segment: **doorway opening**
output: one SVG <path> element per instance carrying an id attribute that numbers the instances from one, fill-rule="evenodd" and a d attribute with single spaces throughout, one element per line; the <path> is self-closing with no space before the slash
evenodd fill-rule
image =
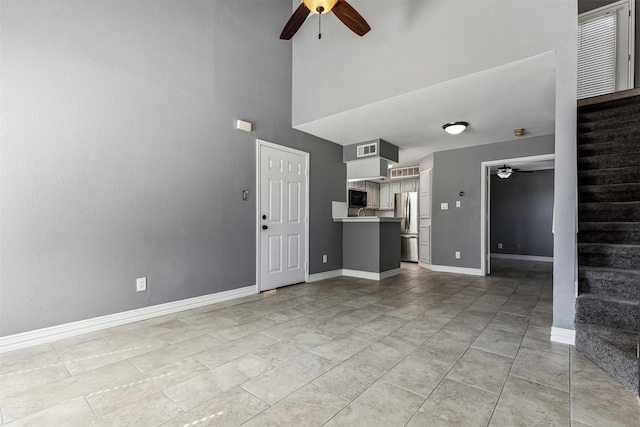
<path id="1" fill-rule="evenodd" d="M 547 250 L 540 248 L 541 233 L 552 232 L 553 214 L 553 176 L 551 176 L 551 185 L 545 185 L 542 171 L 554 169 L 555 154 L 505 159 L 482 162 L 481 167 L 482 180 L 481 193 L 481 275 L 491 274 L 491 257 L 496 257 L 526 260 L 552 260 L 552 252 L 550 258 Z M 492 179 L 498 184 L 514 184 L 518 181 L 526 184 L 525 191 L 501 188 L 500 196 L 501 210 L 492 213 L 501 219 L 499 226 L 500 230 L 491 231 L 492 217 L 491 207 L 492 203 L 491 197 Z M 506 167 L 509 178 L 497 178 L 498 169 Z M 492 234 L 504 236 L 494 243 L 491 238 Z M 550 238 L 550 248 L 553 249 L 552 236 L 544 236 Z M 508 204 L 510 197 L 513 203 Z M 531 193 L 527 188 L 534 189 Z M 551 223 L 551 230 L 547 229 Z M 550 208 L 546 205 L 550 202 Z"/>

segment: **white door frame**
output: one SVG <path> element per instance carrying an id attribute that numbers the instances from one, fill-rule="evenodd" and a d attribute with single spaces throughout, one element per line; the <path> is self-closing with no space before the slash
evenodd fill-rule
<path id="1" fill-rule="evenodd" d="M 488 265 L 490 258 L 490 229 L 489 224 L 490 214 L 489 210 L 490 204 L 490 179 L 489 168 L 492 166 L 498 166 L 510 163 L 521 162 L 525 161 L 529 162 L 536 161 L 555 160 L 555 154 L 540 155 L 523 157 L 486 161 L 481 163 L 481 275 L 484 276 L 490 273 Z"/>
<path id="2" fill-rule="evenodd" d="M 303 156 L 306 164 L 305 185 L 305 229 L 304 262 L 305 282 L 309 282 L 309 198 L 309 153 L 273 143 L 264 140 L 256 139 L 256 202 L 255 206 L 256 232 L 256 293 L 261 292 L 261 264 L 261 236 L 263 235 L 260 222 L 261 208 L 261 163 L 260 148 L 264 146 Z"/>

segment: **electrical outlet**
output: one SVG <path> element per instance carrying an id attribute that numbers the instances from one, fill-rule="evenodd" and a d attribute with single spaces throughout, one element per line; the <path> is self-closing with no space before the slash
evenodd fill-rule
<path id="1" fill-rule="evenodd" d="M 497 246 L 498 249 L 502 249 L 503 248 L 503 244 L 502 243 L 498 243 Z"/>
<path id="2" fill-rule="evenodd" d="M 520 243 L 516 244 L 516 248 L 518 249 L 521 249 L 521 245 L 519 244 Z"/>
<path id="3" fill-rule="evenodd" d="M 458 251 L 455 252 L 455 257 L 456 259 L 460 259 L 461 257 L 461 253 Z"/>
<path id="4" fill-rule="evenodd" d="M 136 290 L 137 292 L 146 291 L 147 288 L 146 277 L 144 277 L 136 279 Z"/>
<path id="5" fill-rule="evenodd" d="M 327 263 L 328 262 L 328 258 L 326 254 L 322 256 L 322 261 L 323 263 Z"/>

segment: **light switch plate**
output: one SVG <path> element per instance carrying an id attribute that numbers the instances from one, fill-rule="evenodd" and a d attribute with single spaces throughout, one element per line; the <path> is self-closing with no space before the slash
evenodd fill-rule
<path id="1" fill-rule="evenodd" d="M 456 201 L 456 208 L 460 208 L 461 206 L 461 201 Z"/>

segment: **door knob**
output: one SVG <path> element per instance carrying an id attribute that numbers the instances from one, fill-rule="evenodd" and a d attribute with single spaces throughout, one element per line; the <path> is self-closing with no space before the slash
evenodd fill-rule
<path id="1" fill-rule="evenodd" d="M 266 225 L 262 225 L 262 229 L 264 230 L 268 229 L 268 226 Z"/>

